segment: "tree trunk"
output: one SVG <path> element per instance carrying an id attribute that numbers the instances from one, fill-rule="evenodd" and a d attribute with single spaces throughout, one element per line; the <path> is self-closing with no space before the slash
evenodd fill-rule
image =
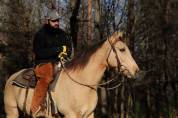
<path id="1" fill-rule="evenodd" d="M 97 41 L 100 41 L 102 39 L 102 35 L 101 31 L 100 27 L 101 29 L 101 13 L 100 0 L 94 0 L 95 4 L 95 33 L 96 31 L 95 36 Z"/>
<path id="2" fill-rule="evenodd" d="M 79 9 L 81 1 L 82 0 L 74 0 L 76 1 L 72 0 L 71 3 L 72 1 L 71 5 L 72 3 L 72 15 L 70 19 L 70 25 L 71 33 L 74 44 L 74 49 L 75 51 L 73 52 L 76 52 L 77 46 L 78 32 L 79 27 L 78 26 L 78 22 L 77 17 L 79 13 Z"/>
<path id="3" fill-rule="evenodd" d="M 88 19 L 87 17 L 88 21 L 88 34 L 87 34 L 89 46 L 90 45 L 92 44 L 92 0 L 88 0 Z"/>
<path id="4" fill-rule="evenodd" d="M 127 39 L 128 43 L 127 42 L 128 46 L 129 44 L 130 50 L 134 51 L 134 34 L 133 30 L 135 17 L 134 13 L 135 15 L 134 10 L 134 0 L 128 0 L 127 13 L 127 30 L 126 30 L 128 41 Z"/>

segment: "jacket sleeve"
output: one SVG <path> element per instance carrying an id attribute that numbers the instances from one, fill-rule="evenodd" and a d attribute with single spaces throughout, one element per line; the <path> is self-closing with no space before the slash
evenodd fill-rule
<path id="1" fill-rule="evenodd" d="M 63 50 L 62 47 L 58 47 L 46 48 L 45 46 L 45 42 L 44 44 L 45 40 L 45 35 L 41 33 L 37 33 L 35 36 L 33 43 L 33 48 L 35 55 L 41 58 L 48 58 L 52 56 L 56 55 L 61 51 Z"/>

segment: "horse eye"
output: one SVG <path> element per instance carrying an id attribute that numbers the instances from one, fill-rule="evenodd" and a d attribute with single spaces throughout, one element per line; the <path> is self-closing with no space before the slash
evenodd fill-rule
<path id="1" fill-rule="evenodd" d="M 118 49 L 122 52 L 126 51 L 125 50 L 125 48 Z"/>

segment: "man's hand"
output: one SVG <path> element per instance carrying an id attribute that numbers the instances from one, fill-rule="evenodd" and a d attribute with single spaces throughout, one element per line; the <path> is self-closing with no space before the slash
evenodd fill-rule
<path id="1" fill-rule="evenodd" d="M 67 47 L 65 46 L 61 46 L 63 47 L 63 51 L 59 53 L 58 58 L 63 59 L 66 57 L 67 57 Z"/>

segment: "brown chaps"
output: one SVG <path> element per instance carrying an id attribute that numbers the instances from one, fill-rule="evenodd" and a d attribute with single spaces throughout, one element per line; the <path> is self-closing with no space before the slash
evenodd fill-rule
<path id="1" fill-rule="evenodd" d="M 34 95 L 32 101 L 31 108 L 31 112 L 34 113 L 40 108 L 45 99 L 46 94 L 48 89 L 49 84 L 53 79 L 53 77 L 54 67 L 52 63 L 43 63 L 45 64 L 40 64 L 36 66 L 35 71 L 36 76 L 38 80 L 37 84 L 34 91 Z"/>

